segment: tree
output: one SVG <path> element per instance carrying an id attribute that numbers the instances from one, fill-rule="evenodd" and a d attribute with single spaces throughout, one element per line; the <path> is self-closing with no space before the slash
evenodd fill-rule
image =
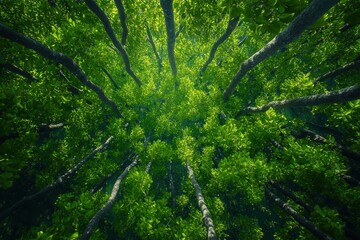
<path id="1" fill-rule="evenodd" d="M 360 151 L 359 53 L 358 1 L 263 0 L 249 1 L 222 0 L 162 1 L 98 0 L 73 1 L 63 0 L 40 1 L 4 0 L 0 6 L 0 124 L 0 206 L 2 214 L 26 199 L 32 199 L 7 215 L 0 224 L 0 239 L 206 239 L 313 239 L 320 237 L 327 239 L 345 239 L 360 230 L 360 199 L 358 155 Z M 113 137 L 107 150 L 93 155 L 88 162 L 78 162 L 94 150 L 94 146 L 103 146 L 109 135 Z M 70 180 L 51 188 L 65 178 Z"/>

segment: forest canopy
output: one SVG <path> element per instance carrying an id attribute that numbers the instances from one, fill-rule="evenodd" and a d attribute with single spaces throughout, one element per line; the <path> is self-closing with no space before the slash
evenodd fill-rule
<path id="1" fill-rule="evenodd" d="M 217 0 L 49 0 L 45 1 L 1 0 L 0 8 L 0 239 L 348 239 L 360 239 L 360 0 L 257 0 L 253 1 Z"/>

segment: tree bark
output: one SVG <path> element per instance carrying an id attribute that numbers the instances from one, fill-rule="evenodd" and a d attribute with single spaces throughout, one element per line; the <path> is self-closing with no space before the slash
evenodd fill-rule
<path id="1" fill-rule="evenodd" d="M 38 81 L 38 79 L 30 74 L 28 71 L 22 69 L 15 65 L 8 63 L 3 63 L 5 64 L 0 64 L 0 68 L 4 68 L 11 72 L 12 72 L 21 76 L 27 79 L 31 82 L 36 81 Z"/>
<path id="2" fill-rule="evenodd" d="M 228 23 L 227 27 L 225 31 L 220 37 L 213 45 L 210 52 L 209 56 L 207 60 L 200 70 L 200 76 L 206 70 L 208 66 L 212 61 L 214 57 L 218 47 L 224 42 L 227 40 L 238 24 L 239 21 L 239 17 L 236 17 L 229 20 Z"/>
<path id="3" fill-rule="evenodd" d="M 158 72 L 160 73 L 162 69 L 163 65 L 162 67 L 162 62 L 161 58 L 160 58 L 158 53 L 154 42 L 152 36 L 151 32 L 148 26 L 147 21 L 146 24 L 146 30 L 148 38 L 148 40 L 151 45 L 157 60 L 158 68 Z"/>
<path id="4" fill-rule="evenodd" d="M 160 0 L 160 2 L 164 15 L 166 27 L 167 35 L 167 42 L 168 56 L 173 75 L 176 76 L 177 72 L 174 49 L 175 47 L 175 38 L 176 40 L 175 33 L 175 24 L 174 19 L 173 4 L 173 0 Z"/>
<path id="5" fill-rule="evenodd" d="M 113 101 L 108 98 L 100 87 L 89 80 L 85 74 L 80 68 L 72 59 L 65 55 L 61 53 L 54 51 L 50 49 L 44 45 L 34 40 L 14 31 L 1 23 L 0 24 L 0 36 L 9 39 L 35 51 L 44 57 L 55 61 L 63 65 L 71 72 L 87 87 L 94 91 L 98 96 L 104 103 L 112 108 L 116 115 L 120 118 L 122 117 L 121 113 L 117 105 Z"/>
<path id="6" fill-rule="evenodd" d="M 293 209 L 286 203 L 284 202 L 267 188 L 265 188 L 265 192 L 267 197 L 273 202 L 277 205 L 283 210 L 295 219 L 298 223 L 304 227 L 320 239 L 327 240 L 333 240 L 333 238 L 332 238 L 323 232 L 317 227 L 312 223 L 298 213 Z"/>
<path id="7" fill-rule="evenodd" d="M 134 161 L 128 166 L 126 168 L 121 175 L 117 178 L 115 182 L 110 196 L 108 200 L 105 204 L 93 217 L 88 224 L 85 230 L 79 240 L 82 240 L 89 239 L 92 233 L 96 228 L 98 223 L 111 208 L 115 201 L 119 188 L 121 181 L 124 179 L 131 169 L 133 167 L 137 164 L 138 160 L 138 156 L 136 156 Z"/>
<path id="8" fill-rule="evenodd" d="M 102 68 L 103 71 L 107 76 L 112 83 L 114 85 L 115 89 L 119 89 L 119 87 L 112 77 L 110 73 L 108 72 L 106 68 Z"/>
<path id="9" fill-rule="evenodd" d="M 278 50 L 284 47 L 294 40 L 303 32 L 325 13 L 334 5 L 340 0 L 313 0 L 303 11 L 300 15 L 295 18 L 284 31 L 280 33 L 257 52 L 244 62 L 241 65 L 238 71 L 225 91 L 224 90 L 223 97 L 227 101 L 231 94 L 244 76 L 257 65 L 272 55 Z"/>
<path id="10" fill-rule="evenodd" d="M 279 109 L 291 107 L 299 107 L 312 106 L 324 104 L 340 103 L 342 102 L 355 100 L 360 98 L 360 84 L 358 84 L 353 86 L 337 90 L 322 94 L 311 95 L 309 96 L 296 98 L 288 100 L 276 101 L 271 102 L 265 105 L 257 107 L 248 107 L 241 111 L 238 115 L 240 115 L 243 113 L 263 112 L 268 110 L 271 106 L 274 109 Z"/>
<path id="11" fill-rule="evenodd" d="M 148 175 L 149 174 L 151 167 L 152 161 L 150 161 L 147 165 L 145 171 Z"/>
<path id="12" fill-rule="evenodd" d="M 360 70 L 360 60 L 359 60 L 352 62 L 341 67 L 335 70 L 329 72 L 312 81 L 315 84 L 319 83 L 317 82 L 322 82 L 328 79 L 330 79 L 338 76 L 339 75 L 343 74 L 351 70 Z"/>
<path id="13" fill-rule="evenodd" d="M 140 87 L 142 83 L 137 76 L 136 76 L 131 67 L 129 57 L 126 51 L 118 40 L 115 34 L 108 18 L 106 15 L 97 4 L 94 0 L 84 0 L 87 5 L 92 12 L 100 19 L 103 25 L 106 32 L 113 43 L 114 45 L 120 53 L 123 59 L 127 73 L 128 73 Z"/>
<path id="14" fill-rule="evenodd" d="M 71 84 L 70 80 L 68 79 L 64 73 L 61 70 L 59 71 L 61 78 L 62 76 L 65 80 L 66 81 L 69 83 L 68 91 L 70 92 L 74 95 L 79 95 L 82 91 L 82 90 L 78 88 Z"/>
<path id="15" fill-rule="evenodd" d="M 205 224 L 207 228 L 208 232 L 208 239 L 211 240 L 216 240 L 217 238 L 216 233 L 214 227 L 213 221 L 211 217 L 210 213 L 207 207 L 199 185 L 195 178 L 193 171 L 188 161 L 186 165 L 187 166 L 189 177 L 195 189 L 199 207 L 201 209 Z"/>
<path id="16" fill-rule="evenodd" d="M 118 10 L 119 20 L 120 18 L 121 26 L 123 31 L 122 34 L 121 43 L 122 45 L 126 45 L 126 41 L 128 33 L 128 29 L 126 24 L 126 20 L 127 16 L 125 12 L 125 9 L 123 5 L 121 0 L 114 0 L 116 6 Z"/>
<path id="17" fill-rule="evenodd" d="M 34 194 L 25 197 L 11 206 L 11 207 L 7 209 L 0 214 L 0 222 L 7 218 L 13 211 L 14 211 L 21 206 L 26 203 L 34 200 L 38 198 L 48 192 L 51 191 L 62 184 L 63 184 L 76 174 L 79 169 L 90 159 L 97 153 L 106 149 L 113 137 L 111 136 L 100 146 L 95 149 L 83 159 L 75 166 L 69 170 L 64 174 L 57 178 L 58 179 L 38 192 Z"/>

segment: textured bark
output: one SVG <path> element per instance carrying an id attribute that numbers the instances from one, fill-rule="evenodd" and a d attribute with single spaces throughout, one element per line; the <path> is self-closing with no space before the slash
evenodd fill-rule
<path id="1" fill-rule="evenodd" d="M 70 80 L 68 79 L 64 73 L 61 70 L 59 71 L 61 78 L 62 76 L 65 80 L 66 81 L 69 83 L 68 91 L 70 92 L 74 95 L 79 95 L 82 91 L 82 90 L 78 88 L 71 84 Z"/>
<path id="2" fill-rule="evenodd" d="M 145 171 L 145 172 L 149 174 L 151 167 L 152 162 L 150 161 L 147 165 Z"/>
<path id="3" fill-rule="evenodd" d="M 32 82 L 33 81 L 37 81 L 38 79 L 30 74 L 30 73 L 25 70 L 22 69 L 15 65 L 8 63 L 3 63 L 5 64 L 0 64 L 0 68 L 4 68 L 11 72 L 12 72 L 21 76 L 27 79 Z"/>
<path id="4" fill-rule="evenodd" d="M 27 196 L 26 196 L 22 199 L 14 204 L 9 208 L 4 211 L 1 211 L 0 218 L 0 222 L 2 221 L 11 214 L 11 213 L 24 204 L 34 200 L 47 193 L 51 191 L 67 181 L 76 174 L 79 169 L 97 153 L 106 149 L 109 144 L 113 138 L 112 136 L 106 140 L 103 144 L 95 149 L 83 159 L 75 166 L 69 170 L 64 174 L 57 178 L 58 179 L 38 192 L 34 194 Z"/>
<path id="5" fill-rule="evenodd" d="M 284 202 L 268 189 L 266 188 L 265 187 L 265 192 L 267 197 L 273 202 L 277 205 L 283 210 L 295 219 L 298 223 L 304 227 L 320 239 L 328 240 L 332 240 L 334 238 L 332 238 L 323 232 L 316 226 L 298 213 L 293 209 L 286 203 Z"/>
<path id="6" fill-rule="evenodd" d="M 335 4 L 340 0 L 313 0 L 305 9 L 302 13 L 294 19 L 284 31 L 280 33 L 273 39 L 257 52 L 244 62 L 241 65 L 238 71 L 225 91 L 223 95 L 225 100 L 229 98 L 231 94 L 244 76 L 257 65 L 272 55 L 278 50 L 284 47 L 294 40 L 312 24 L 331 8 Z"/>
<path id="7" fill-rule="evenodd" d="M 115 201 L 117 194 L 118 193 L 121 181 L 125 178 L 131 169 L 133 167 L 137 164 L 138 160 L 138 156 L 136 156 L 134 161 L 128 166 L 126 168 L 121 175 L 117 178 L 115 182 L 110 196 L 108 200 L 102 208 L 93 216 L 82 235 L 79 239 L 82 240 L 89 239 L 92 233 L 96 228 L 98 224 L 98 223 L 104 216 L 112 207 Z"/>
<path id="8" fill-rule="evenodd" d="M 334 78 L 351 70 L 360 70 L 360 60 L 359 60 L 352 62 L 341 67 L 337 69 L 327 73 L 312 81 L 315 84 L 319 82 L 322 82 L 328 79 Z"/>
<path id="9" fill-rule="evenodd" d="M 146 24 L 146 30 L 148 38 L 148 40 L 151 45 L 157 60 L 158 68 L 158 72 L 160 73 L 162 69 L 163 65 L 162 67 L 162 62 L 161 58 L 160 58 L 156 48 L 155 44 L 153 40 L 152 35 L 147 23 Z"/>
<path id="10" fill-rule="evenodd" d="M 126 45 L 126 41 L 128 33 L 128 29 L 126 24 L 126 20 L 127 16 L 125 12 L 125 9 L 123 5 L 121 0 L 114 0 L 116 6 L 118 10 L 118 13 L 121 24 L 122 30 L 123 30 L 122 35 L 121 43 L 122 45 Z"/>
<path id="11" fill-rule="evenodd" d="M 106 15 L 97 4 L 94 0 L 84 0 L 87 5 L 89 8 L 101 21 L 107 34 L 113 43 L 114 45 L 120 53 L 123 59 L 127 73 L 131 76 L 138 85 L 141 86 L 141 82 L 139 79 L 132 70 L 130 62 L 129 57 L 126 51 L 118 40 L 115 34 L 108 18 Z"/>
<path id="12" fill-rule="evenodd" d="M 229 38 L 231 34 L 234 30 L 238 24 L 239 21 L 239 17 L 235 17 L 235 18 L 229 20 L 228 23 L 227 27 L 225 31 L 220 37 L 213 45 L 210 52 L 209 56 L 207 60 L 200 70 L 200 76 L 206 70 L 208 66 L 212 61 L 214 57 L 218 47 Z"/>
<path id="13" fill-rule="evenodd" d="M 175 47 L 175 38 L 176 40 L 175 33 L 175 24 L 174 19 L 173 4 L 173 0 L 160 0 L 160 2 L 164 15 L 166 27 L 167 35 L 167 42 L 168 56 L 173 75 L 175 76 L 177 73 L 177 69 L 176 65 L 174 49 Z"/>
<path id="14" fill-rule="evenodd" d="M 112 83 L 114 85 L 115 89 L 119 89 L 119 87 L 112 77 L 110 73 L 108 72 L 106 68 L 102 68 L 103 71 L 107 76 Z"/>
<path id="15" fill-rule="evenodd" d="M 100 87 L 89 80 L 85 74 L 75 62 L 69 57 L 61 53 L 54 51 L 50 49 L 44 45 L 34 40 L 14 31 L 6 26 L 0 23 L 0 36 L 9 39 L 35 51 L 44 57 L 55 61 L 63 65 L 71 72 L 87 87 L 94 91 L 103 102 L 112 108 L 115 113 L 118 117 L 122 117 L 121 113 L 117 105 L 113 101 L 108 98 Z"/>
<path id="16" fill-rule="evenodd" d="M 216 240 L 217 238 L 214 227 L 213 221 L 211 217 L 210 213 L 205 203 L 204 197 L 203 197 L 200 186 L 196 180 L 195 176 L 189 162 L 187 162 L 186 166 L 187 166 L 189 177 L 195 189 L 199 207 L 200 207 L 203 217 L 206 226 L 208 231 L 208 239 L 211 240 Z"/>
<path id="17" fill-rule="evenodd" d="M 324 104 L 340 103 L 342 102 L 355 100 L 360 98 L 360 84 L 358 84 L 353 86 L 330 92 L 322 94 L 311 95 L 309 96 L 296 98 L 288 100 L 276 101 L 271 102 L 265 105 L 257 107 L 247 107 L 238 114 L 246 113 L 261 112 L 267 111 L 271 107 L 274 109 L 279 109 L 291 107 L 299 107 L 312 106 Z"/>

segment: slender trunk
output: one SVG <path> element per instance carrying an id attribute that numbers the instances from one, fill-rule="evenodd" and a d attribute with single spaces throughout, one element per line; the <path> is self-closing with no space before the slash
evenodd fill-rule
<path id="1" fill-rule="evenodd" d="M 351 70 L 360 70 L 360 60 L 358 60 L 353 62 L 352 62 L 341 67 L 335 70 L 329 72 L 312 81 L 315 84 L 319 83 L 317 82 L 322 82 L 328 79 L 334 78 Z"/>
<path id="2" fill-rule="evenodd" d="M 173 4 L 173 0 L 160 0 L 160 2 L 164 15 L 166 27 L 167 35 L 167 40 L 168 56 L 173 75 L 176 76 L 177 72 L 174 49 L 175 47 L 175 38 L 176 40 L 175 33 L 175 24 L 174 19 Z"/>
<path id="3" fill-rule="evenodd" d="M 112 83 L 114 85 L 115 89 L 119 89 L 119 87 L 112 77 L 110 73 L 108 72 L 106 68 L 102 68 L 103 72 L 107 75 L 109 79 Z"/>
<path id="4" fill-rule="evenodd" d="M 141 86 L 141 82 L 137 76 L 136 76 L 131 67 L 129 57 L 126 51 L 118 40 L 115 34 L 114 33 L 113 29 L 109 20 L 105 13 L 104 13 L 94 0 L 84 0 L 87 5 L 92 12 L 100 19 L 103 25 L 106 32 L 113 43 L 114 45 L 120 53 L 123 59 L 127 73 L 131 76 L 138 85 Z"/>
<path id="5" fill-rule="evenodd" d="M 11 207 L 4 211 L 0 211 L 2 212 L 0 216 L 0 222 L 4 220 L 7 217 L 15 210 L 24 204 L 34 200 L 38 198 L 48 192 L 63 184 L 76 174 L 79 169 L 90 159 L 97 153 L 106 149 L 113 137 L 112 136 L 106 140 L 103 144 L 95 149 L 83 159 L 75 166 L 69 170 L 64 174 L 57 178 L 58 179 L 38 192 L 34 194 L 25 197 L 11 206 Z"/>
<path id="6" fill-rule="evenodd" d="M 206 70 L 208 66 L 212 61 L 214 57 L 218 47 L 229 38 L 231 34 L 234 30 L 238 24 L 239 21 L 239 17 L 235 17 L 235 18 L 229 20 L 228 23 L 227 27 L 225 31 L 220 37 L 213 45 L 210 52 L 209 56 L 207 60 L 200 70 L 200 76 Z"/>
<path id="7" fill-rule="evenodd" d="M 158 68 L 158 72 L 160 73 L 162 69 L 163 65 L 162 67 L 162 62 L 161 58 L 160 58 L 156 48 L 155 44 L 153 40 L 152 35 L 148 26 L 147 21 L 146 24 L 146 30 L 148 38 L 148 40 L 151 45 L 157 60 Z"/>
<path id="8" fill-rule="evenodd" d="M 320 239 L 328 240 L 332 240 L 334 238 L 332 238 L 323 232 L 316 226 L 298 213 L 293 209 L 286 203 L 284 202 L 267 188 L 265 188 L 265 192 L 267 197 L 273 202 L 277 205 L 283 210 L 295 219 L 298 223 L 304 227 Z"/>
<path id="9" fill-rule="evenodd" d="M 32 82 L 34 81 L 38 81 L 38 79 L 30 74 L 29 72 L 22 69 L 15 65 L 8 63 L 3 63 L 5 64 L 0 64 L 0 68 L 4 68 L 11 72 L 12 72 L 21 76 L 27 79 Z"/>
<path id="10" fill-rule="evenodd" d="M 271 107 L 274 109 L 279 109 L 293 107 L 299 107 L 312 106 L 324 104 L 340 103 L 342 102 L 355 100 L 360 98 L 360 84 L 358 84 L 353 86 L 330 92 L 322 94 L 311 95 L 309 96 L 296 98 L 288 100 L 274 101 L 259 107 L 248 107 L 241 111 L 238 116 L 243 113 L 262 112 L 267 111 Z"/>
<path id="11" fill-rule="evenodd" d="M 127 16 L 125 12 L 125 9 L 123 5 L 121 0 L 114 0 L 116 6 L 118 10 L 119 20 L 120 18 L 121 26 L 123 31 L 122 34 L 121 43 L 122 45 L 126 45 L 126 40 L 128 33 L 128 29 L 126 24 L 126 20 Z"/>
<path id="12" fill-rule="evenodd" d="M 211 217 L 210 213 L 207 207 L 199 185 L 195 178 L 192 168 L 191 169 L 190 165 L 188 161 L 186 165 L 189 173 L 189 177 L 195 189 L 199 207 L 200 207 L 204 220 L 206 226 L 208 231 L 208 239 L 211 240 L 216 240 L 217 238 L 216 233 L 214 227 L 213 221 Z"/>
<path id="13" fill-rule="evenodd" d="M 145 171 L 148 175 L 149 174 L 151 167 L 152 161 L 150 161 L 147 165 Z"/>
<path id="14" fill-rule="evenodd" d="M 82 90 L 78 88 L 71 84 L 70 80 L 68 79 L 64 73 L 60 70 L 59 72 L 61 77 L 62 77 L 66 80 L 65 81 L 69 83 L 68 91 L 72 93 L 74 95 L 79 95 L 82 91 Z"/>
<path id="15" fill-rule="evenodd" d="M 225 100 L 228 100 L 231 94 L 244 76 L 257 65 L 271 56 L 278 50 L 286 46 L 291 42 L 295 40 L 296 38 L 325 13 L 334 5 L 340 0 L 313 0 L 305 9 L 302 13 L 294 19 L 284 31 L 280 33 L 268 43 L 261 49 L 244 62 L 241 65 L 238 71 L 225 91 L 223 95 Z"/>
<path id="16" fill-rule="evenodd" d="M 133 167 L 137 164 L 138 160 L 138 156 L 136 156 L 133 162 L 128 166 L 126 168 L 121 175 L 117 178 L 115 182 L 110 196 L 108 200 L 102 208 L 93 216 L 82 235 L 79 239 L 82 240 L 89 239 L 92 233 L 96 228 L 98 224 L 98 223 L 111 208 L 115 201 L 117 194 L 118 193 L 121 181 L 125 178 L 131 169 Z"/>
<path id="17" fill-rule="evenodd" d="M 95 92 L 101 100 L 106 104 L 111 107 L 118 117 L 122 117 L 121 113 L 117 105 L 113 101 L 108 98 L 100 87 L 89 80 L 85 74 L 80 68 L 72 59 L 65 55 L 61 53 L 54 51 L 50 49 L 44 45 L 30 38 L 26 37 L 21 34 L 16 32 L 11 29 L 0 23 L 0 36 L 9 39 L 35 51 L 41 55 L 45 57 L 61 64 L 65 66 L 71 72 L 86 86 Z"/>

